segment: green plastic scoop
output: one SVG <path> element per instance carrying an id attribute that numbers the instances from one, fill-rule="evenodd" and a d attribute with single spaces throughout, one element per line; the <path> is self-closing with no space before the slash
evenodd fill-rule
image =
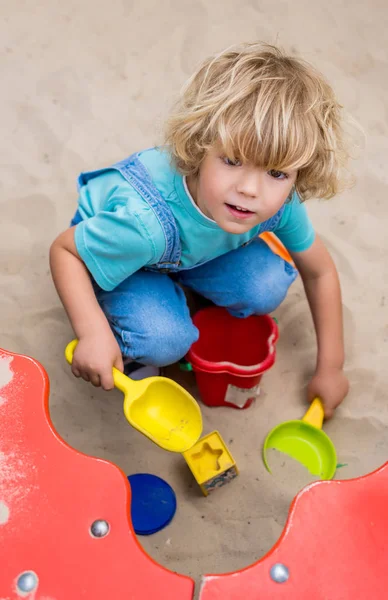
<path id="1" fill-rule="evenodd" d="M 314 475 L 326 480 L 332 479 L 336 471 L 337 459 L 335 447 L 330 439 L 322 430 L 324 411 L 322 403 L 317 397 L 312 403 L 302 420 L 287 421 L 277 426 L 270 432 L 265 440 L 263 448 L 263 460 L 267 470 L 271 472 L 266 456 L 267 449 L 273 448 L 290 456 L 302 464 Z"/>

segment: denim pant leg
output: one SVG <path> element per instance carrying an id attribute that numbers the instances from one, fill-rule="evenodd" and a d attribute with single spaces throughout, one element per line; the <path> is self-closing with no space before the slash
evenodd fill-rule
<path id="1" fill-rule="evenodd" d="M 250 244 L 232 251 L 198 267 L 179 272 L 179 281 L 184 285 L 210 300 L 219 306 L 226 307 L 232 315 L 243 318 L 255 314 L 268 314 L 277 308 L 284 299 L 290 286 L 297 277 L 297 270 L 277 255 L 273 253 L 265 242 L 259 238 Z"/>
<path id="2" fill-rule="evenodd" d="M 95 286 L 96 295 L 101 307 L 105 314 L 117 339 L 124 357 L 128 357 L 145 365 L 166 366 L 175 362 L 183 357 L 189 349 L 192 343 L 198 339 L 198 331 L 191 320 L 185 296 L 181 288 L 170 279 L 168 275 L 154 272 L 138 271 L 123 282 L 113 290 L 108 292 Z"/>

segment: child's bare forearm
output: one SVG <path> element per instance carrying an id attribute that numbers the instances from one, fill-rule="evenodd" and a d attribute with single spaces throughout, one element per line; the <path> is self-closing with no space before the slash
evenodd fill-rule
<path id="1" fill-rule="evenodd" d="M 317 369 L 327 368 L 342 368 L 344 363 L 344 350 L 343 327 L 341 292 L 338 276 L 335 268 L 333 264 L 333 268 L 321 276 L 304 281 L 304 286 L 309 303 L 316 331 L 318 349 L 317 362 Z"/>
<path id="2" fill-rule="evenodd" d="M 106 334 L 110 329 L 108 322 L 96 299 L 88 271 L 82 261 L 64 246 L 58 238 L 53 244 L 50 250 L 50 264 L 53 280 L 59 296 L 64 306 L 77 338 L 96 336 L 100 332 Z"/>
<path id="3" fill-rule="evenodd" d="M 320 238 L 318 235 L 310 248 L 301 253 L 293 253 L 293 257 L 303 280 L 313 319 L 316 332 L 318 349 L 316 370 L 308 386 L 307 395 L 310 401 L 317 397 L 324 401 L 326 419 L 333 416 L 335 408 L 341 403 L 348 393 L 349 383 L 343 370 L 344 360 L 344 342 L 341 293 L 339 280 L 335 264 Z"/>
<path id="4" fill-rule="evenodd" d="M 304 252 L 292 254 L 294 260 L 302 278 L 313 319 L 316 332 L 318 349 L 317 362 L 317 369 L 334 368 L 342 369 L 344 362 L 344 342 L 341 293 L 339 279 L 334 262 L 319 236 L 317 236 L 312 246 Z"/>
<path id="5" fill-rule="evenodd" d="M 52 245 L 50 251 L 50 263 L 53 279 L 57 290 L 79 342 L 75 350 L 72 365 L 72 371 L 75 376 L 82 378 L 96 386 L 100 385 L 107 390 L 112 389 L 114 385 L 112 367 L 123 370 L 121 351 L 107 320 L 96 299 L 88 270 L 78 254 L 75 244 L 73 230 L 69 229 L 58 237 Z"/>

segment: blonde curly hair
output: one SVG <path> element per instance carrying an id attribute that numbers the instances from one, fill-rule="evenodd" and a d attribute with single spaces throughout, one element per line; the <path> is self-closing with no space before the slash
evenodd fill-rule
<path id="1" fill-rule="evenodd" d="M 321 74 L 303 60 L 287 55 L 277 47 L 265 44 L 253 43 L 230 48 L 206 60 L 188 81 L 175 108 L 166 124 L 165 142 L 179 171 L 185 175 L 197 174 L 207 151 L 219 145 L 227 157 L 253 163 L 267 170 L 298 170 L 296 188 L 300 198 L 305 200 L 311 197 L 330 198 L 339 191 L 342 175 L 348 156 L 343 134 L 341 108 L 332 89 Z"/>

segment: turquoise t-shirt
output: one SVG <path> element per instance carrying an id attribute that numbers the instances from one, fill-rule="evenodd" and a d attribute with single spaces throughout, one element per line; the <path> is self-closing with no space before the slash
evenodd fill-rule
<path id="1" fill-rule="evenodd" d="M 99 286 L 108 291 L 113 289 L 129 276 L 143 267 L 158 263 L 165 250 L 165 236 L 156 215 L 146 202 L 118 171 L 110 170 L 90 180 L 80 190 L 79 201 L 79 211 L 83 219 L 75 228 L 75 242 L 79 255 Z M 139 158 L 151 175 L 155 185 L 173 213 L 180 235 L 182 268 L 189 268 L 212 259 L 237 248 L 257 235 L 259 226 L 241 235 L 226 232 L 200 211 L 189 194 L 184 177 L 178 173 L 171 163 L 168 153 L 157 147 L 140 153 Z M 275 232 L 288 250 L 298 252 L 308 249 L 314 241 L 315 233 L 304 206 L 295 194 L 291 202 L 287 204 L 280 222 Z"/>

